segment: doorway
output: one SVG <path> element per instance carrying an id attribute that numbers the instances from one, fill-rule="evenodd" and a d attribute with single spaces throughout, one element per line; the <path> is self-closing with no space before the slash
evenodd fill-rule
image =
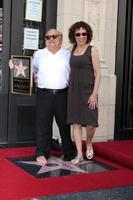
<path id="1" fill-rule="evenodd" d="M 115 124 L 115 139 L 133 139 L 133 1 L 131 0 L 119 0 L 118 15 L 118 22 L 117 41 L 116 62 L 116 69 L 117 83 L 116 103 Z"/>
<path id="2" fill-rule="evenodd" d="M 11 55 L 26 56 L 32 56 L 35 51 L 40 48 L 44 48 L 45 46 L 44 36 L 47 29 L 52 28 L 56 28 L 57 2 L 57 0 L 18 0 L 20 1 L 12 0 L 3 0 L 0 4 L 1 8 L 0 12 L 0 46 L 2 43 L 2 51 L 0 51 L 0 59 L 1 63 L 0 68 L 0 146 L 15 146 L 28 145 L 35 144 L 35 123 L 36 101 L 36 89 L 35 84 L 33 84 L 32 95 L 25 95 L 15 94 L 11 93 L 11 76 L 10 71 L 8 67 L 8 62 L 11 56 Z M 26 37 L 29 30 L 38 36 L 35 42 L 35 45 L 32 44 L 32 48 L 28 45 L 31 41 L 33 35 L 27 35 L 31 38 Z M 1 17 L 2 12 L 2 19 Z M 2 20 L 2 27 L 1 25 Z M 26 41 L 26 43 L 23 42 Z"/>

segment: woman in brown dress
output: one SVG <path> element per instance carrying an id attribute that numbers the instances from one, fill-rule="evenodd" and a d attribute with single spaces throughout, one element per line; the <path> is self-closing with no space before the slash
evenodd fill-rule
<path id="1" fill-rule="evenodd" d="M 86 22 L 80 21 L 75 23 L 70 27 L 69 32 L 69 39 L 73 46 L 70 61 L 71 72 L 70 75 L 70 80 L 68 94 L 68 108 L 67 123 L 72 124 L 73 128 L 73 133 L 77 151 L 77 156 L 71 161 L 73 164 L 77 164 L 83 160 L 82 145 L 82 126 L 86 126 L 86 132 L 87 136 L 86 143 L 86 156 L 88 159 L 92 159 L 94 153 L 92 144 L 92 140 L 95 132 L 95 128 L 98 127 L 98 104 L 97 100 L 98 92 L 100 81 L 100 66 L 98 54 L 95 48 L 90 45 L 92 38 L 92 29 Z"/>

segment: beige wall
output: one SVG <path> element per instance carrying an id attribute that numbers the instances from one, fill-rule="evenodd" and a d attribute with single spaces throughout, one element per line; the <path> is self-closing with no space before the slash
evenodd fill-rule
<path id="1" fill-rule="evenodd" d="M 116 77 L 114 73 L 115 71 L 115 62 L 116 40 L 117 22 L 117 18 L 118 0 L 72 0 L 74 1 L 68 0 L 58 0 L 57 21 L 57 28 L 62 31 L 64 36 L 63 45 L 66 49 L 70 46 L 67 35 L 68 35 L 68 30 L 72 23 L 81 20 L 85 21 L 91 25 L 94 33 L 92 44 L 97 48 L 99 53 L 101 66 L 101 72 L 102 76 L 101 79 L 101 83 L 99 93 L 99 126 L 96 131 L 95 138 L 94 136 L 94 141 L 105 141 L 111 139 L 113 139 L 114 135 L 114 128 L 115 106 L 115 101 L 116 81 Z M 54 125 L 54 133 L 55 137 L 59 137 L 58 130 L 56 125 Z M 85 138 L 85 133 L 84 136 Z"/>

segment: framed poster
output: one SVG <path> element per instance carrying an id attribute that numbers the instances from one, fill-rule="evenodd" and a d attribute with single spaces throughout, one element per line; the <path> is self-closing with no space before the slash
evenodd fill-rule
<path id="1" fill-rule="evenodd" d="M 39 29 L 25 28 L 24 29 L 24 36 L 23 49 L 36 50 L 39 48 Z"/>
<path id="2" fill-rule="evenodd" d="M 42 12 L 43 0 L 26 0 L 26 4 L 25 19 L 28 20 L 40 22 L 42 21 Z"/>
<path id="3" fill-rule="evenodd" d="M 11 92 L 16 94 L 31 95 L 32 93 L 33 78 L 31 64 L 31 59 L 33 59 L 29 56 L 22 56 L 12 55 L 11 58 L 13 65 L 13 69 L 11 71 Z"/>

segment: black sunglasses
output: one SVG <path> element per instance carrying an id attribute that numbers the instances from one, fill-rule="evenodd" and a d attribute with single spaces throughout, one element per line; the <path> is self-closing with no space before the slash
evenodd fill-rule
<path id="1" fill-rule="evenodd" d="M 87 33 L 85 32 L 81 33 L 75 33 L 76 38 L 77 37 L 80 37 L 82 35 L 83 36 L 87 36 Z"/>
<path id="2" fill-rule="evenodd" d="M 46 35 L 45 38 L 46 40 L 55 39 L 60 36 L 62 35 L 59 34 L 55 34 L 51 35 Z"/>

